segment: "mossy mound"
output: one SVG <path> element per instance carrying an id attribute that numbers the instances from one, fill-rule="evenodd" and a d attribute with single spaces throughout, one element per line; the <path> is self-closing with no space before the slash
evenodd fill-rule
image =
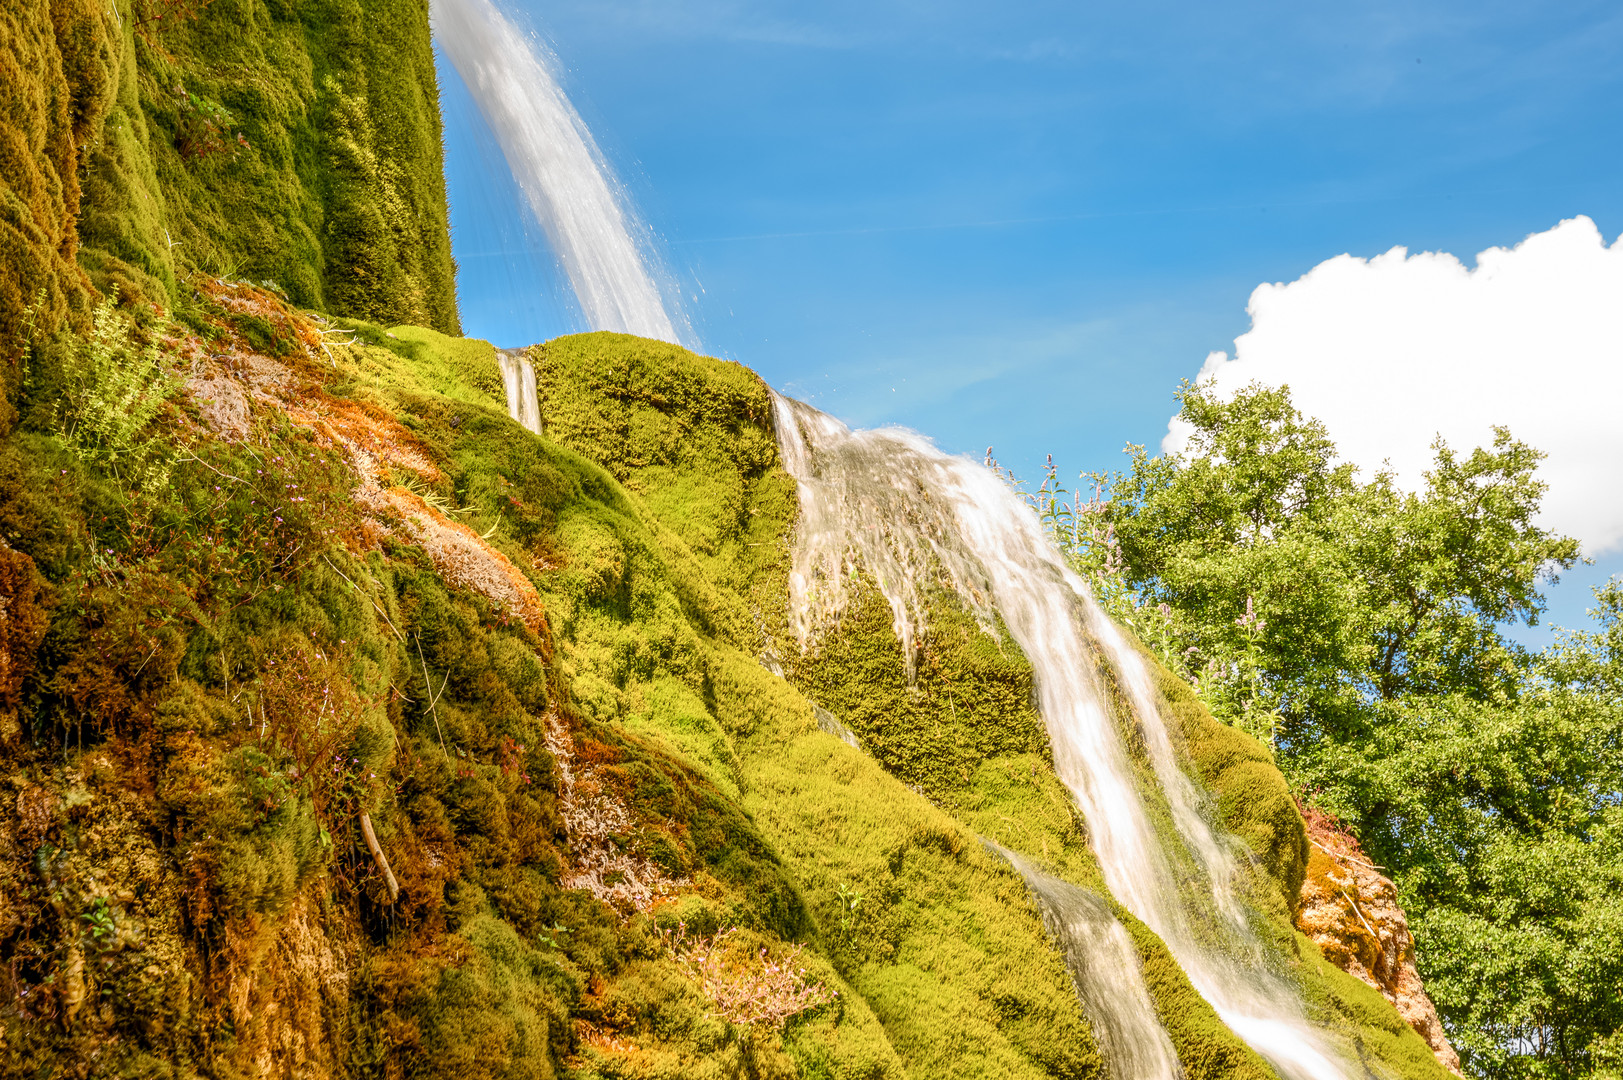
<path id="1" fill-rule="evenodd" d="M 1033 861 L 1055 876 L 1108 897 L 1108 889 L 1088 844 L 1086 823 L 1053 768 L 1044 730 L 1033 702 L 1033 669 L 1006 632 L 995 639 L 983 631 L 955 596 L 939 591 L 929 594 L 928 625 L 921 635 L 913 679 L 909 679 L 889 607 L 871 580 L 857 584 L 852 603 L 835 626 L 824 629 L 807 653 L 787 661 L 791 681 L 845 721 L 886 769 L 922 791 L 964 825 Z M 1226 1027 L 1193 987 L 1165 944 L 1148 928 L 1117 905 L 1116 914 L 1129 931 L 1142 963 L 1146 987 L 1188 1076 L 1205 1080 L 1227 1077 L 1270 1080 L 1274 1071 Z M 1154 784 L 1143 763 L 1146 785 Z"/>
<path id="2" fill-rule="evenodd" d="M 836 632 L 823 636 L 805 658 L 792 655 L 785 662 L 796 685 L 849 726 L 871 753 L 892 773 L 939 803 L 955 806 L 969 795 L 977 771 L 993 763 L 1047 757 L 1047 736 L 1035 707 L 1032 669 L 1008 635 L 993 639 L 953 597 L 934 595 L 931 621 L 919 641 L 911 679 L 900 644 L 892 632 L 892 610 L 877 588 L 865 579 Z"/>
<path id="3" fill-rule="evenodd" d="M 562 339 L 533 350 L 546 437 L 601 458 L 645 517 L 578 513 L 560 522 L 557 536 L 571 540 L 555 580 L 570 590 L 552 601 L 571 642 L 559 649 L 585 710 L 659 737 L 723 786 L 730 785 L 796 877 L 820 928 L 815 939 L 882 1033 L 885 1051 L 859 1050 L 876 1061 L 893 1059 L 912 1076 L 1073 1076 L 1098 1075 L 1101 1065 L 1064 969 L 1044 941 L 1041 925 L 1017 875 L 983 852 L 974 835 L 914 794 L 870 759 L 816 728 L 811 702 L 758 661 L 784 622 L 783 600 L 794 485 L 778 466 L 767 390 L 750 371 L 669 346 L 619 335 L 592 334 Z M 843 1075 L 837 1058 L 799 1038 L 785 1042 L 809 1075 Z M 666 578 L 673 602 L 657 600 L 657 576 Z M 853 911 L 841 891 L 863 896 Z"/>
<path id="4" fill-rule="evenodd" d="M 776 466 L 763 386 L 743 369 L 631 339 L 595 335 L 553 343 L 552 401 L 573 400 L 583 433 L 613 417 L 621 430 L 605 468 L 562 441 L 564 408 L 540 439 L 505 418 L 491 347 L 406 327 L 353 324 L 347 347 L 264 289 L 196 284 L 186 327 L 159 343 L 170 365 L 228 357 L 165 407 L 150 466 L 111 468 L 61 431 L 45 396 L 71 394 L 72 338 L 36 347 L 24 425 L 0 446 L 0 525 L 11 548 L 15 715 L 2 749 L 19 794 L 0 835 L 12 909 L 0 931 L 20 1008 L 2 1017 L 9 1064 L 102 1059 L 125 1071 L 232 1073 L 272 1059 L 322 1074 L 958 1076 L 1100 1076 L 1101 1066 L 1075 996 L 1017 876 L 983 852 L 974 835 L 863 756 L 817 729 L 810 702 L 760 665 L 763 603 L 780 605 L 793 486 Z M 838 995 L 779 1028 L 726 1022 L 659 936 L 681 922 L 700 935 L 732 928 L 772 956 L 801 947 L 808 978 Z M 538 629 L 480 588 L 451 586 L 435 552 L 418 545 L 405 506 L 456 523 L 530 583 L 546 617 Z M 244 435 L 219 435 L 230 385 L 248 402 Z M 682 500 L 651 498 L 659 475 L 684 476 Z M 562 365 L 572 349 L 598 375 L 575 380 Z M 367 848 L 365 813 L 400 893 Z"/>

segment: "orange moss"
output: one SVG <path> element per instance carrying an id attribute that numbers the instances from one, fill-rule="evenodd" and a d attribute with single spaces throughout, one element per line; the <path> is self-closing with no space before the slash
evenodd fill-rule
<path id="1" fill-rule="evenodd" d="M 335 1061 L 334 1051 L 342 1047 L 351 975 L 343 944 L 330 940 L 328 926 L 342 933 L 342 924 L 322 917 L 320 900 L 308 893 L 297 898 L 282 918 L 228 923 L 224 934 L 222 1014 L 229 1019 L 236 1038 L 227 1058 L 246 1073 L 262 1073 L 274 1061 L 288 1074 L 320 1080 L 343 1074 L 342 1061 Z M 309 893 L 319 892 L 325 886 L 317 885 Z"/>
<path id="2" fill-rule="evenodd" d="M 619 1038 L 617 1033 L 612 1029 L 607 1030 L 584 1019 L 577 1019 L 574 1025 L 577 1040 L 582 1047 L 602 1052 L 611 1052 L 625 1054 L 636 1054 L 640 1048 L 633 1042 Z M 587 998 L 583 1003 L 583 1007 L 592 1007 L 598 1003 Z"/>
<path id="3" fill-rule="evenodd" d="M 299 348 L 288 364 L 259 353 L 240 334 L 228 333 L 222 350 L 208 355 L 224 361 L 224 368 L 194 378 L 188 388 L 209 426 L 221 437 L 240 438 L 247 434 L 251 399 L 278 407 L 294 425 L 316 432 L 318 444 L 343 449 L 361 481 L 352 494 L 357 504 L 372 512 L 372 528 L 354 538 L 359 546 L 373 547 L 385 535 L 395 535 L 422 548 L 447 582 L 479 593 L 540 635 L 546 618 L 539 594 L 526 575 L 475 531 L 428 501 L 422 494 L 393 484 L 388 467 L 404 468 L 431 485 L 446 479 L 429 448 L 389 413 L 375 404 L 334 397 L 320 388 L 317 350 L 329 348 L 311 317 L 296 310 L 267 290 L 241 283 L 204 278 L 194 284 L 221 308 L 268 322 Z"/>
<path id="4" fill-rule="evenodd" d="M 396 531 L 425 551 L 446 583 L 476 591 L 518 619 L 534 633 L 541 634 L 545 617 L 540 598 L 531 581 L 503 554 L 495 549 L 471 528 L 430 506 L 421 496 L 401 488 L 373 493 L 357 489 L 357 500 L 375 511 L 397 515 L 401 523 Z"/>
<path id="5" fill-rule="evenodd" d="M 200 275 L 192 278 L 188 284 L 224 310 L 234 315 L 247 315 L 265 322 L 302 347 L 305 357 L 314 360 L 317 350 L 327 350 L 326 341 L 316 317 L 292 307 L 288 302 L 269 290 L 246 282 L 227 280 Z M 245 346 L 244 338 L 238 333 L 237 341 Z"/>
<path id="6" fill-rule="evenodd" d="M 354 452 L 361 451 L 379 461 L 409 469 L 431 484 L 443 480 L 443 473 L 434 463 L 427 447 L 401 424 L 375 405 L 346 401 L 318 393 L 309 393 L 299 405 L 288 406 L 288 416 L 301 426 L 320 427 L 325 435 Z"/>
<path id="7" fill-rule="evenodd" d="M 83 612 L 69 658 L 50 678 L 50 687 L 70 703 L 80 723 L 87 719 L 95 732 L 124 731 L 146 726 L 175 676 L 188 639 L 181 619 L 195 620 L 198 606 L 183 585 L 170 576 L 137 568 L 109 580 L 87 579 L 73 603 Z"/>

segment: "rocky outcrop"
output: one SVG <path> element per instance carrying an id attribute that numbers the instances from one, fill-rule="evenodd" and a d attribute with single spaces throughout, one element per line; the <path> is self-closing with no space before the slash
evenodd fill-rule
<path id="1" fill-rule="evenodd" d="M 1381 992 L 1432 1050 L 1438 1061 L 1456 1075 L 1460 1074 L 1459 1058 L 1444 1032 L 1437 1011 L 1425 991 L 1414 962 L 1414 942 L 1392 881 L 1364 854 L 1357 841 L 1332 818 L 1308 806 L 1303 809 L 1310 849 L 1296 920 L 1297 927 L 1317 944 L 1327 960 Z"/>

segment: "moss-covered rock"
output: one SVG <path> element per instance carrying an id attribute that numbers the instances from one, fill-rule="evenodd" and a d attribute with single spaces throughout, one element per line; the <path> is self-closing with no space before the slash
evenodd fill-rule
<path id="1" fill-rule="evenodd" d="M 0 126 L 0 231 L 7 254 L 0 272 L 0 356 L 15 364 L 27 310 L 38 334 L 50 336 L 72 312 L 82 323 L 94 292 L 116 293 L 132 307 L 185 305 L 190 297 L 177 286 L 177 267 L 273 282 L 301 306 L 385 322 L 412 322 L 455 333 L 458 326 L 442 160 L 438 96 L 425 4 L 412 0 L 366 5 L 340 0 L 294 5 L 254 0 L 179 5 L 154 0 L 34 0 L 9 7 L 0 24 L 0 88 L 10 105 Z M 15 398 L 19 374 L 12 368 L 7 401 Z"/>
<path id="2" fill-rule="evenodd" d="M 787 662 L 794 684 L 848 725 L 886 769 L 932 798 L 955 806 L 970 788 L 977 772 L 992 761 L 1046 755 L 1046 735 L 1035 707 L 1032 668 L 1011 639 L 986 635 L 954 597 L 938 593 L 932 597 L 931 621 L 920 638 L 911 679 L 900 644 L 892 631 L 892 611 L 876 587 L 864 580 L 836 629 L 820 637 L 806 657 L 793 656 Z"/>
<path id="3" fill-rule="evenodd" d="M 114 975 L 83 967 L 89 923 L 46 915 L 63 885 L 93 899 L 98 852 L 73 825 L 79 779 L 41 769 L 55 755 L 122 763 L 93 772 L 106 794 L 152 808 L 121 826 L 132 842 L 169 850 L 155 878 L 175 917 L 147 924 L 149 945 L 175 958 L 159 1026 L 141 1027 L 117 997 L 94 1024 L 56 1032 L 33 1013 L 10 1017 L 7 1043 L 48 1059 L 121 1039 L 130 1061 L 194 1061 L 220 1070 L 271 1053 L 421 1072 L 604 1076 L 715 1075 L 1097 1077 L 1105 1070 L 1065 968 L 1018 876 L 979 841 L 990 836 L 1082 886 L 1102 889 L 1082 823 L 1050 766 L 1025 658 L 939 594 L 911 682 L 882 601 L 865 585 L 851 614 L 804 657 L 788 648 L 783 596 L 794 494 L 769 442 L 765 389 L 743 369 L 635 339 L 595 334 L 546 346 L 547 434 L 533 437 L 505 417 L 493 349 L 419 329 L 351 323 L 355 344 L 324 349 L 269 293 L 234 290 L 230 310 L 201 290 L 193 314 L 214 350 L 255 350 L 242 310 L 260 310 L 283 355 L 245 369 L 275 406 L 255 405 L 245 443 L 220 442 L 182 411 L 170 417 L 186 448 L 164 492 L 143 492 L 84 465 L 42 419 L 0 451 L 0 527 L 39 568 L 35 605 L 51 622 L 25 667 L 11 761 L 36 779 L 7 822 L 4 867 L 28 901 L 0 932 L 0 948 L 34 957 L 16 988 L 58 1007 L 118 985 Z M 1284 928 L 1301 864 L 1300 821 L 1259 746 L 1210 720 L 1182 685 L 1161 675 L 1166 710 L 1228 823 L 1257 853 L 1253 904 Z M 728 1024 L 660 936 L 680 924 L 710 935 L 732 927 L 770 953 L 801 947 L 810 977 L 838 995 L 779 1028 Z M 1152 933 L 1125 914 L 1161 1017 L 1191 1075 L 1267 1077 L 1268 1069 L 1217 1020 Z M 377 490 L 411 491 L 417 513 L 453 518 L 531 586 L 544 619 L 526 622 L 494 596 L 449 578 Z M 1375 1068 L 1418 1069 L 1401 1027 L 1291 940 L 1285 949 L 1317 1013 Z M 400 893 L 392 898 L 358 825 L 365 809 Z M 858 733 L 864 753 L 819 728 L 814 698 Z"/>
<path id="4" fill-rule="evenodd" d="M 88 283 L 77 265 L 80 145 L 91 136 L 105 114 L 113 81 L 103 14 L 98 4 L 28 0 L 8 5 L 0 17 L 0 98 L 8 104 L 0 121 L 0 252 L 0 359 L 6 392 L 0 430 L 8 430 L 13 420 L 11 403 L 20 383 L 17 361 L 22 350 L 25 315 L 34 307 L 32 319 L 40 334 L 53 335 L 73 311 L 82 323 L 88 312 Z"/>
<path id="5" fill-rule="evenodd" d="M 600 457 L 624 487 L 611 513 L 564 512 L 544 558 L 562 563 L 548 578 L 572 687 L 592 689 L 581 705 L 604 721 L 645 732 L 681 753 L 721 786 L 732 785 L 818 916 L 806 929 L 877 1024 L 855 1030 L 815 1018 L 785 1041 L 795 1060 L 831 1075 L 891 1075 L 898 1064 L 914 1076 L 956 1076 L 971 1062 L 987 1076 L 1093 1076 L 1102 1068 L 1066 972 L 1043 938 L 1042 926 L 1017 874 L 985 853 L 975 837 L 865 757 L 817 729 L 810 701 L 757 660 L 783 622 L 783 579 L 793 488 L 775 461 L 765 387 L 746 370 L 657 343 L 596 333 L 557 341 L 535 351 L 546 437 Z M 1029 670 L 1012 692 L 1029 718 Z M 841 907 L 841 888 L 863 895 L 855 911 Z M 899 657 L 892 652 L 877 661 L 900 675 Z M 972 662 L 996 665 L 996 649 Z M 965 637 L 958 646 L 978 651 L 981 642 Z M 896 689 L 876 680 L 877 695 Z"/>
<path id="6" fill-rule="evenodd" d="M 163 152 L 162 136 L 144 107 L 143 88 L 146 78 L 137 55 L 149 49 L 137 39 L 134 9 L 127 2 L 115 10 L 116 22 L 103 13 L 97 45 L 106 56 L 106 107 L 78 142 L 83 187 L 78 258 L 98 292 L 117 295 L 124 303 L 145 309 L 171 306 L 176 298 L 175 249 L 171 242 L 170 194 L 160 182 L 157 163 Z"/>

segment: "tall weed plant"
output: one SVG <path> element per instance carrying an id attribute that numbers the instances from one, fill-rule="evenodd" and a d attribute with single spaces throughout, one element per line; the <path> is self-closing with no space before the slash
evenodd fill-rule
<path id="1" fill-rule="evenodd" d="M 165 368 L 158 344 L 167 325 L 161 323 L 147 331 L 143 342 L 132 317 L 118 308 L 112 295 L 96 307 L 89 337 L 72 336 L 62 358 L 62 395 L 55 408 L 56 428 L 81 460 L 151 491 L 166 484 L 172 459 L 166 441 L 151 427 L 169 401 L 178 394 L 183 380 Z"/>

